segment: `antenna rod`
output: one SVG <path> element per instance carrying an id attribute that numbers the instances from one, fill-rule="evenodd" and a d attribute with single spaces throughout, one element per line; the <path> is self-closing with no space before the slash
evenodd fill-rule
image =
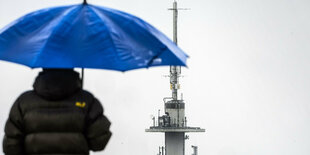
<path id="1" fill-rule="evenodd" d="M 174 100 L 178 100 L 178 94 L 179 84 L 178 79 L 181 72 L 181 67 L 179 66 L 170 66 L 170 87 L 172 91 L 172 99 Z M 175 0 L 173 3 L 173 8 L 171 9 L 173 12 L 173 40 L 177 45 L 177 24 L 178 12 L 177 3 Z"/>
<path id="2" fill-rule="evenodd" d="M 177 24 L 178 12 L 177 3 L 175 0 L 173 3 L 173 40 L 177 45 Z"/>

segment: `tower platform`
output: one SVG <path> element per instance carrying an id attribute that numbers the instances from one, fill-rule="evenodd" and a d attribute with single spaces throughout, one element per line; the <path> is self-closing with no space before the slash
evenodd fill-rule
<path id="1" fill-rule="evenodd" d="M 199 127 L 149 127 L 151 128 L 144 130 L 147 132 L 205 132 L 205 129 L 203 129 Z"/>

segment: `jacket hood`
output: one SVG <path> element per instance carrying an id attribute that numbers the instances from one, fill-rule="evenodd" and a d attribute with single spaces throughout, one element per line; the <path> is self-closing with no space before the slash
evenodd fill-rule
<path id="1" fill-rule="evenodd" d="M 40 75 L 37 76 L 33 85 L 34 91 L 40 96 L 49 100 L 58 100 L 63 99 L 72 95 L 81 89 L 81 81 L 79 77 L 79 73 L 76 72 L 71 69 L 42 69 L 44 70 L 38 74 Z"/>

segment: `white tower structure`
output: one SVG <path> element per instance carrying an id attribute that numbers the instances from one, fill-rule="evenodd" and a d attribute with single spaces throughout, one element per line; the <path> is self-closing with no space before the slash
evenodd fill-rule
<path id="1" fill-rule="evenodd" d="M 159 147 L 159 155 L 185 155 L 185 140 L 189 137 L 184 135 L 187 132 L 205 132 L 205 129 L 201 129 L 200 127 L 191 127 L 187 126 L 187 120 L 185 116 L 185 104 L 182 98 L 180 100 L 178 97 L 178 89 L 180 89 L 179 78 L 181 75 L 181 66 L 170 66 L 170 87 L 172 91 L 172 97 L 168 97 L 164 98 L 164 102 L 165 114 L 161 116 L 158 114 L 157 124 L 154 116 L 153 121 L 153 126 L 146 130 L 146 132 L 161 132 L 165 133 L 165 147 Z M 169 9 L 173 11 L 173 40 L 177 45 L 177 22 L 178 12 L 179 8 L 177 8 L 177 3 L 175 0 L 173 3 L 173 8 Z"/>

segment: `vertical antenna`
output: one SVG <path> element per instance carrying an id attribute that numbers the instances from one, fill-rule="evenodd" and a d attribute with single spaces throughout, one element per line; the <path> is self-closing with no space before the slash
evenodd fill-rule
<path id="1" fill-rule="evenodd" d="M 170 66 L 170 87 L 172 91 L 172 99 L 174 100 L 178 100 L 178 95 L 179 83 L 178 79 L 181 72 L 181 67 L 179 66 Z M 177 45 L 177 24 L 178 12 L 177 3 L 175 0 L 173 3 L 173 7 L 174 8 L 168 9 L 173 11 L 173 40 Z"/>
<path id="2" fill-rule="evenodd" d="M 175 0 L 173 3 L 173 9 L 172 7 L 173 13 L 173 40 L 177 45 L 177 24 L 178 12 L 177 3 Z"/>

